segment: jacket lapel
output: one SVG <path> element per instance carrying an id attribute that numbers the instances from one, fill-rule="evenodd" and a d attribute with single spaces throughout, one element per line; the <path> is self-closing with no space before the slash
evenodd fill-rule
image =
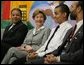
<path id="1" fill-rule="evenodd" d="M 62 48 L 63 47 L 67 44 L 66 42 L 68 41 L 70 35 L 73 30 L 73 28 L 70 28 L 66 34 L 63 40 Z"/>
<path id="2" fill-rule="evenodd" d="M 74 39 L 77 39 L 79 34 L 81 34 L 83 30 L 83 24 L 78 30 L 74 36 L 71 42 L 69 48 L 68 46 L 67 53 L 69 51 L 73 43 L 72 43 Z"/>
<path id="3" fill-rule="evenodd" d="M 7 35 L 8 32 L 10 27 L 12 24 L 10 25 L 6 28 L 4 32 L 4 36 Z"/>
<path id="4" fill-rule="evenodd" d="M 40 33 L 40 31 L 41 31 L 45 28 L 41 29 L 38 31 L 36 31 L 34 35 L 36 35 Z"/>
<path id="5" fill-rule="evenodd" d="M 75 37 L 83 31 L 82 28 L 83 30 L 83 24 L 79 29 L 74 36 Z"/>

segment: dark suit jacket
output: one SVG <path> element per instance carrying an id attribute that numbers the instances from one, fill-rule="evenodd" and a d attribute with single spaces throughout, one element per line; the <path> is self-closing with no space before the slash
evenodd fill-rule
<path id="1" fill-rule="evenodd" d="M 20 21 L 17 23 L 16 24 L 13 28 L 8 31 L 8 29 L 9 29 L 11 25 L 7 26 L 4 32 L 3 37 L 1 41 L 1 43 L 10 44 L 8 45 L 14 46 L 18 46 L 22 44 L 26 35 L 28 31 L 27 26 Z"/>
<path id="2" fill-rule="evenodd" d="M 77 63 L 82 63 L 83 61 L 83 25 L 82 25 L 74 36 L 74 37 L 70 43 L 69 44 L 71 45 L 67 46 L 67 47 L 65 51 L 66 53 L 65 54 L 61 54 L 62 50 L 64 50 L 64 46 L 65 46 L 67 41 L 65 39 L 67 39 L 67 38 L 69 35 L 71 33 L 69 33 L 70 29 L 68 32 L 69 34 L 66 34 L 65 38 L 64 37 L 64 41 L 62 45 L 61 46 L 60 45 L 58 49 L 53 52 L 53 54 L 57 56 L 60 55 L 60 59 L 62 62 L 66 62 Z"/>
<path id="3" fill-rule="evenodd" d="M 27 26 L 26 25 L 21 22 L 23 21 L 18 21 L 20 22 L 16 23 L 16 25 L 9 30 L 9 29 L 12 24 L 6 27 L 5 31 L 4 32 L 3 37 L 1 41 L 1 61 L 2 59 L 7 51 L 8 51 L 9 48 L 14 46 L 17 47 L 15 46 L 20 46 L 23 42 L 28 31 Z"/>

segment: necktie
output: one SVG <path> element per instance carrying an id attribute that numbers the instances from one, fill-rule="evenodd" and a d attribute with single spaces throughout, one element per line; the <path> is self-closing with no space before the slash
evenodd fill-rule
<path id="1" fill-rule="evenodd" d="M 70 37 L 69 40 L 69 42 L 71 38 L 72 39 L 74 35 L 75 31 L 77 27 L 77 26 L 76 24 L 73 28 L 73 29 L 69 37 Z"/>
<path id="2" fill-rule="evenodd" d="M 44 51 L 46 51 L 50 42 L 54 35 L 57 30 L 58 30 L 59 26 L 60 25 L 58 25 L 50 38 L 46 46 Z"/>
<path id="3" fill-rule="evenodd" d="M 71 42 L 74 36 L 74 33 L 77 27 L 77 26 L 76 24 L 72 31 L 67 40 L 66 46 L 65 47 L 65 51 L 68 52 L 69 50 L 67 49 L 69 49 L 71 45 L 70 41 Z"/>

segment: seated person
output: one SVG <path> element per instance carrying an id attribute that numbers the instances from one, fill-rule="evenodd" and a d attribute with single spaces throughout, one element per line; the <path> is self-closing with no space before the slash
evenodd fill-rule
<path id="1" fill-rule="evenodd" d="M 11 12 L 11 14 L 12 24 L 11 24 L 5 28 L 5 30 L 3 34 L 3 36 L 1 40 L 1 60 L 10 47 L 14 46 L 15 47 L 20 46 L 23 42 L 28 31 L 28 29 L 26 25 L 24 24 L 23 23 L 21 19 L 22 19 L 22 11 L 20 9 L 16 8 L 14 8 Z"/>

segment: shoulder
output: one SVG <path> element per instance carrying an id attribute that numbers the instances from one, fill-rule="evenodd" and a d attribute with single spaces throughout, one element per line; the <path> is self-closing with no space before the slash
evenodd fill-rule
<path id="1" fill-rule="evenodd" d="M 33 32 L 34 28 L 32 29 L 30 29 L 29 32 Z"/>
<path id="2" fill-rule="evenodd" d="M 18 23 L 18 27 L 26 29 L 28 29 L 27 25 L 22 22 L 21 21 L 19 25 Z"/>
<path id="3" fill-rule="evenodd" d="M 66 25 L 67 28 L 71 28 L 73 26 L 71 24 L 67 22 Z"/>
<path id="4" fill-rule="evenodd" d="M 20 25 L 26 27 L 28 26 L 25 24 L 26 23 L 21 22 Z"/>
<path id="5" fill-rule="evenodd" d="M 32 30 L 31 28 L 28 32 L 28 34 L 33 34 L 34 27 Z"/>
<path id="6" fill-rule="evenodd" d="M 51 29 L 47 27 L 45 27 L 44 30 L 47 31 L 51 31 Z"/>
<path id="7" fill-rule="evenodd" d="M 28 36 L 32 34 L 33 34 L 33 29 L 29 29 L 31 30 L 28 30 L 27 35 Z"/>

